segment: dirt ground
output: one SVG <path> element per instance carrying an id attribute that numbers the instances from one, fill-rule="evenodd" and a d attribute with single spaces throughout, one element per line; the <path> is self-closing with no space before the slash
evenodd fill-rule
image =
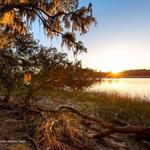
<path id="1" fill-rule="evenodd" d="M 150 150 L 150 144 L 148 141 L 142 140 L 134 134 L 123 134 L 115 133 L 101 139 L 101 140 L 90 138 L 90 134 L 91 135 L 95 134 L 101 130 L 102 130 L 99 125 L 94 123 L 90 123 L 89 120 L 84 120 L 70 113 L 57 113 L 56 109 L 62 104 L 53 101 L 46 102 L 46 99 L 39 99 L 32 104 L 32 108 L 45 108 L 45 110 L 53 110 L 49 113 L 41 113 L 37 111 L 33 111 L 23 106 L 19 107 L 15 104 L 10 104 L 0 103 L 0 150 Z M 76 108 L 78 106 L 74 104 Z M 42 102 L 45 101 L 45 103 Z"/>

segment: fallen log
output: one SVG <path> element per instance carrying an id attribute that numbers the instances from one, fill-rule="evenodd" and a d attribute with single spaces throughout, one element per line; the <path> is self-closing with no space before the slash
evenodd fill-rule
<path id="1" fill-rule="evenodd" d="M 149 126 L 148 128 L 141 126 L 125 126 L 123 127 L 113 127 L 102 132 L 97 134 L 93 135 L 93 138 L 100 139 L 110 135 L 111 134 L 115 133 L 130 134 L 135 134 L 139 136 L 144 138 L 145 137 L 149 136 L 150 139 L 150 130 Z"/>
<path id="2" fill-rule="evenodd" d="M 63 109 L 68 110 L 73 113 L 74 113 L 83 118 L 94 122 L 100 123 L 104 129 L 108 129 L 95 135 L 93 135 L 93 138 L 101 139 L 102 138 L 110 135 L 111 134 L 115 133 L 130 134 L 135 133 L 133 134 L 144 135 L 148 135 L 150 138 L 150 127 L 138 126 L 127 125 L 125 126 L 120 127 L 116 126 L 113 124 L 105 122 L 103 119 L 89 116 L 72 107 L 68 106 L 60 106 L 59 109 L 60 112 Z"/>
<path id="3" fill-rule="evenodd" d="M 71 112 L 76 114 L 85 119 L 99 123 L 103 126 L 101 127 L 108 128 L 112 128 L 113 124 L 105 122 L 103 119 L 95 117 L 89 116 L 72 107 L 65 105 L 61 106 L 60 106 L 58 110 L 59 111 L 64 110 L 62 109 L 69 110 Z"/>
<path id="4" fill-rule="evenodd" d="M 102 118 L 90 116 L 91 115 L 87 115 L 72 107 L 65 105 L 59 107 L 58 109 L 54 110 L 46 109 L 41 107 L 25 106 L 17 104 L 8 104 L 4 103 L 6 104 L 0 104 L 0 106 L 1 110 L 5 110 L 12 111 L 12 113 L 17 110 L 14 109 L 18 108 L 18 110 L 17 111 L 26 115 L 30 115 L 31 113 L 35 118 L 38 114 L 39 115 L 42 117 L 44 117 L 43 120 L 46 124 L 47 120 L 49 120 L 53 121 L 52 118 L 45 118 L 43 115 L 44 113 L 50 115 L 54 113 L 55 114 L 55 121 L 54 119 L 55 122 L 60 118 L 56 117 L 56 116 L 60 116 L 63 112 L 67 112 L 76 114 L 80 118 L 87 120 L 88 120 L 87 125 L 88 126 L 89 126 L 96 123 L 96 125 L 101 126 L 99 127 L 103 129 L 101 130 L 97 130 L 96 133 L 97 131 L 96 135 L 94 129 L 92 133 L 89 137 L 88 134 L 89 133 L 83 133 L 85 134 L 85 138 L 93 139 L 94 142 L 98 140 L 99 142 L 101 139 L 105 139 L 105 137 L 111 137 L 109 136 L 115 133 L 124 134 L 134 134 L 139 136 L 143 139 L 145 140 L 144 136 L 145 137 L 149 137 L 149 138 L 146 139 L 150 139 L 150 131 L 150 127 L 139 126 L 135 126 L 123 124 L 121 126 L 116 124 L 110 123 L 102 119 Z M 48 129 L 48 132 L 44 132 L 46 133 L 41 135 L 44 136 L 45 134 L 49 134 L 49 131 L 55 131 L 53 128 L 55 128 L 55 124 L 50 124 L 51 123 L 48 124 L 50 128 L 45 128 Z M 34 137 L 34 136 L 32 136 L 30 141 L 34 147 L 38 146 L 38 144 L 36 142 L 37 138 L 34 139 Z M 70 127 L 69 125 L 71 133 L 70 131 L 69 137 L 73 136 L 71 135 L 73 134 L 71 134 L 74 129 L 73 130 L 71 125 Z M 75 138 L 80 141 L 82 136 L 80 137 L 80 136 Z M 76 130 L 73 135 L 76 136 L 78 132 Z M 38 137 L 41 132 L 38 132 L 37 136 L 35 136 L 36 137 Z M 74 144 L 76 145 L 80 145 L 78 142 Z M 24 121 L 28 122 L 28 119 Z M 53 137 L 53 134 L 49 135 Z M 39 141 L 44 138 L 42 137 Z M 89 129 L 92 130 L 92 129 L 93 128 Z M 66 127 L 61 127 L 64 128 Z M 47 140 L 49 139 L 48 137 Z M 55 142 L 55 137 L 54 140 Z"/>

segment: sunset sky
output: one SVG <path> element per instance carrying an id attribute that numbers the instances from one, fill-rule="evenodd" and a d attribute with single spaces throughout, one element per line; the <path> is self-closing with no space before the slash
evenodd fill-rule
<path id="1" fill-rule="evenodd" d="M 89 33 L 78 39 L 82 40 L 88 49 L 88 53 L 82 54 L 78 57 L 82 60 L 83 67 L 89 67 L 97 70 L 106 71 L 112 71 L 116 72 L 128 69 L 139 69 L 143 68 L 150 69 L 150 0 L 81 0 L 79 5 L 86 5 L 90 2 L 94 3 L 93 4 L 93 8 L 94 12 L 93 13 L 96 18 L 98 23 L 96 27 L 91 27 Z M 39 39 L 41 43 L 47 46 L 51 46 L 51 40 L 46 37 L 41 29 L 35 24 L 36 28 L 33 29 L 33 31 L 35 38 Z M 60 43 L 59 39 L 54 39 L 53 44 L 58 46 Z"/>

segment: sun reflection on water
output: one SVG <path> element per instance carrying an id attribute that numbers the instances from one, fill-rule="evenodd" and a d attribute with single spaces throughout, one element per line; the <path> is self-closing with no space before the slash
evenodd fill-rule
<path id="1" fill-rule="evenodd" d="M 126 96 L 133 97 L 143 98 L 150 99 L 150 90 L 149 92 L 150 86 L 150 79 L 148 78 L 115 78 L 106 78 L 101 81 L 101 82 L 97 84 L 92 86 L 92 87 L 88 89 L 88 91 L 103 92 L 111 93 L 116 93 L 120 95 Z"/>

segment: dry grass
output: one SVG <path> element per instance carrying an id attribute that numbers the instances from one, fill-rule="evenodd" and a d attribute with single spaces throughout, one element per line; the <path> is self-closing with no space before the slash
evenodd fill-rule
<path id="1" fill-rule="evenodd" d="M 87 149 L 91 150 L 104 149 L 113 149 L 114 145 L 121 145 L 122 148 L 125 145 L 121 143 L 110 142 L 108 147 L 108 139 L 104 137 L 104 140 L 98 142 L 89 137 L 94 134 L 104 130 L 98 125 L 94 124 L 89 126 L 89 120 L 82 120 L 82 118 L 68 112 L 54 113 L 55 112 L 45 113 L 23 107 L 19 107 L 15 104 L 2 104 L 1 102 L 0 107 L 1 110 L 0 113 L 1 116 L 0 121 L 1 130 L 0 128 L 0 139 L 15 139 L 24 140 L 27 142 L 22 144 L 20 143 L 6 144 L 0 145 L 0 149 L 7 147 L 11 148 L 10 150 L 26 149 L 45 150 L 76 150 Z M 69 104 L 79 109 L 84 113 L 103 118 L 105 120 L 110 121 L 114 118 L 120 119 L 133 124 L 150 125 L 150 106 L 148 102 L 142 101 L 128 97 L 121 97 L 118 95 L 109 95 L 105 93 L 74 92 L 54 91 L 47 91 L 47 93 L 43 93 L 47 97 L 49 96 L 51 102 L 57 107 L 61 104 Z M 133 145 L 138 148 L 137 142 L 133 142 Z M 40 92 L 34 96 L 39 97 Z M 44 106 L 44 99 L 43 101 L 43 105 L 40 104 L 41 107 Z M 127 145 L 128 149 L 133 149 L 129 148 Z"/>
<path id="2" fill-rule="evenodd" d="M 137 124 L 141 125 L 150 126 L 150 102 L 139 98 L 134 98 L 127 96 L 129 95 L 123 96 L 121 96 L 116 93 L 108 93 L 90 92 L 86 92 L 76 91 L 72 92 L 60 91 L 61 90 L 55 91 L 44 91 L 42 90 L 37 93 L 35 93 L 35 96 L 45 96 L 45 97 L 49 96 L 51 101 L 61 104 L 65 104 L 77 107 L 81 110 L 86 113 L 93 114 L 97 116 L 99 116 L 105 119 L 106 120 L 110 121 L 114 118 L 119 117 L 117 118 L 122 119 L 132 124 Z"/>

